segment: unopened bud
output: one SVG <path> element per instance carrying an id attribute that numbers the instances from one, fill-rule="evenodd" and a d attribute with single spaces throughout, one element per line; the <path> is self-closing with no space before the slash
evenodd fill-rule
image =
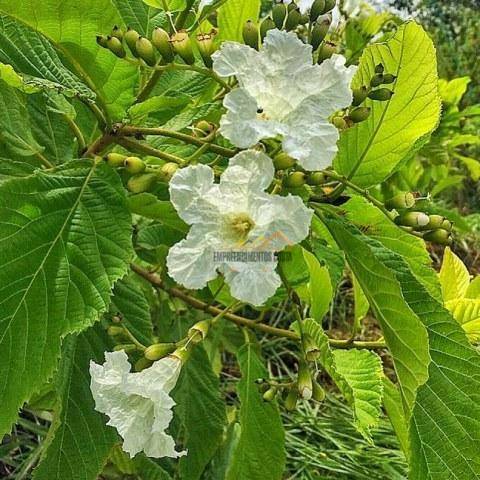
<path id="1" fill-rule="evenodd" d="M 272 18 L 275 25 L 277 29 L 281 29 L 283 28 L 285 19 L 287 15 L 287 8 L 285 4 L 281 3 L 274 5 L 274 6 L 272 10 Z"/>
<path id="2" fill-rule="evenodd" d="M 309 16 L 306 12 L 305 14 L 301 14 L 299 22 L 299 25 L 307 25 L 305 24 L 309 23 Z"/>
<path id="3" fill-rule="evenodd" d="M 121 41 L 117 38 L 116 37 L 108 36 L 107 39 L 106 44 L 108 49 L 118 57 L 120 58 L 124 58 L 126 56 L 126 52 L 123 46 Z"/>
<path id="4" fill-rule="evenodd" d="M 210 33 L 201 33 L 196 36 L 197 47 L 202 58 L 204 64 L 207 68 L 211 68 L 213 64 L 212 55 L 215 52 L 216 48 L 214 41 L 214 37 L 215 37 L 217 33 L 215 29 L 212 29 Z"/>
<path id="5" fill-rule="evenodd" d="M 384 74 L 383 79 L 383 84 L 389 84 L 394 83 L 397 77 L 395 75 L 391 74 Z"/>
<path id="6" fill-rule="evenodd" d="M 190 356 L 191 350 L 190 348 L 180 347 L 175 350 L 170 356 L 179 360 L 183 363 L 187 361 Z"/>
<path id="7" fill-rule="evenodd" d="M 126 33 L 125 31 L 124 38 L 125 42 L 127 45 L 133 56 L 138 58 L 138 53 L 136 47 L 136 43 L 140 36 L 138 32 L 132 28 L 128 27 Z"/>
<path id="8" fill-rule="evenodd" d="M 137 349 L 137 347 L 133 344 L 117 344 L 119 345 L 115 345 L 113 349 L 115 351 L 124 351 L 128 354 L 129 353 L 134 353 Z"/>
<path id="9" fill-rule="evenodd" d="M 134 368 L 136 372 L 138 372 L 142 371 L 147 368 L 148 368 L 152 365 L 152 361 L 149 360 L 144 357 L 141 357 L 135 364 Z"/>
<path id="10" fill-rule="evenodd" d="M 372 78 L 370 82 L 370 86 L 372 87 L 376 87 L 382 84 L 383 84 L 384 78 L 383 74 L 376 73 Z"/>
<path id="11" fill-rule="evenodd" d="M 156 174 L 152 173 L 145 173 L 143 174 L 135 175 L 128 180 L 127 185 L 128 190 L 133 193 L 142 193 L 151 190 L 153 186 L 157 183 L 158 178 Z"/>
<path id="12" fill-rule="evenodd" d="M 373 100 L 383 101 L 387 101 L 390 100 L 394 93 L 394 92 L 386 88 L 379 88 L 381 89 L 374 90 L 369 93 L 369 98 Z"/>
<path id="13" fill-rule="evenodd" d="M 107 41 L 107 36 L 103 35 L 97 35 L 96 37 L 96 41 L 98 45 L 104 48 L 108 48 Z"/>
<path id="14" fill-rule="evenodd" d="M 144 357 L 151 361 L 157 361 L 174 352 L 177 346 L 173 343 L 157 343 L 159 344 L 154 344 L 148 347 L 144 352 Z"/>
<path id="15" fill-rule="evenodd" d="M 385 207 L 390 210 L 395 209 L 410 209 L 415 205 L 416 201 L 416 196 L 411 192 L 405 192 L 398 194 L 393 197 L 385 202 Z"/>
<path id="16" fill-rule="evenodd" d="M 164 179 L 168 181 L 171 179 L 178 169 L 179 168 L 178 164 L 171 162 L 169 162 L 164 164 L 161 168 L 161 173 Z"/>
<path id="17" fill-rule="evenodd" d="M 310 400 L 312 397 L 313 389 L 311 373 L 307 363 L 302 361 L 299 366 L 298 379 L 298 383 L 297 385 L 298 391 L 302 399 L 306 400 Z"/>
<path id="18" fill-rule="evenodd" d="M 349 118 L 355 123 L 359 123 L 366 120 L 369 117 L 371 110 L 369 107 L 357 107 L 355 108 L 349 112 Z"/>
<path id="19" fill-rule="evenodd" d="M 438 244 L 448 246 L 452 244 L 453 242 L 450 232 L 446 230 L 442 229 L 437 229 L 439 230 L 430 231 L 424 234 L 423 239 L 427 241 Z"/>
<path id="20" fill-rule="evenodd" d="M 294 387 L 295 388 L 291 388 L 285 399 L 284 404 L 284 406 L 287 411 L 291 411 L 295 410 L 297 404 L 298 398 L 298 392 L 296 388 Z"/>
<path id="21" fill-rule="evenodd" d="M 318 346 L 314 339 L 308 334 L 303 334 L 302 338 L 303 342 L 303 347 L 305 354 L 306 359 L 313 362 L 313 361 L 317 360 L 320 354 L 320 351 Z"/>
<path id="22" fill-rule="evenodd" d="M 368 96 L 369 90 L 366 86 L 362 86 L 362 87 L 355 89 L 353 89 L 353 100 L 352 105 L 354 106 L 358 106 L 365 101 Z"/>
<path id="23" fill-rule="evenodd" d="M 175 33 L 171 38 L 171 44 L 175 52 L 183 59 L 186 64 L 191 65 L 195 64 L 195 58 L 192 47 L 192 43 L 187 32 L 184 29 Z"/>
<path id="24" fill-rule="evenodd" d="M 346 129 L 348 126 L 347 122 L 346 121 L 343 117 L 339 116 L 337 116 L 332 119 L 332 121 L 333 125 L 339 129 L 342 130 Z"/>
<path id="25" fill-rule="evenodd" d="M 442 215 L 429 215 L 429 223 L 420 229 L 426 231 L 429 230 L 434 230 L 442 228 L 443 223 L 445 219 Z"/>
<path id="26" fill-rule="evenodd" d="M 125 158 L 124 162 L 124 166 L 126 171 L 131 174 L 135 174 L 142 173 L 146 168 L 146 164 L 141 159 L 137 157 L 132 156 L 130 157 Z"/>
<path id="27" fill-rule="evenodd" d="M 152 37 L 152 43 L 159 52 L 161 56 L 165 63 L 169 63 L 173 62 L 174 58 L 174 52 L 172 46 L 170 42 L 170 37 L 168 33 L 163 29 L 158 27 L 153 30 Z"/>
<path id="28" fill-rule="evenodd" d="M 315 0 L 312 5 L 310 11 L 310 20 L 311 22 L 315 22 L 318 18 L 319 16 L 324 14 L 327 12 L 326 8 L 326 4 L 325 0 Z"/>
<path id="29" fill-rule="evenodd" d="M 299 9 L 297 8 L 293 8 L 288 11 L 288 15 L 285 24 L 285 29 L 288 31 L 294 30 L 300 23 L 302 15 L 301 14 Z M 289 4 L 292 5 L 294 4 Z"/>
<path id="30" fill-rule="evenodd" d="M 276 387 L 270 387 L 263 395 L 263 400 L 267 402 L 270 402 L 274 400 L 277 394 L 278 390 Z"/>
<path id="31" fill-rule="evenodd" d="M 107 330 L 107 334 L 110 336 L 121 336 L 125 334 L 125 330 L 122 327 L 118 326 L 110 325 Z"/>
<path id="32" fill-rule="evenodd" d="M 297 172 L 293 172 L 286 177 L 285 176 L 284 184 L 286 187 L 293 188 L 297 188 L 301 187 L 305 184 L 306 180 L 306 175 L 304 172 L 296 171 Z"/>
<path id="33" fill-rule="evenodd" d="M 318 20 L 312 28 L 310 44 L 312 45 L 313 51 L 317 50 L 325 38 L 329 30 L 332 20 L 331 14 L 330 15 Z"/>
<path id="34" fill-rule="evenodd" d="M 444 219 L 444 221 L 442 223 L 441 228 L 450 232 L 452 231 L 453 225 L 448 219 Z"/>
<path id="35" fill-rule="evenodd" d="M 292 167 L 295 163 L 295 159 L 283 152 L 276 155 L 273 160 L 274 166 L 276 170 L 284 170 Z"/>
<path id="36" fill-rule="evenodd" d="M 318 52 L 318 62 L 319 64 L 323 62 L 325 60 L 331 58 L 333 54 L 337 52 L 337 47 L 334 43 L 330 42 L 325 42 L 319 47 Z"/>
<path id="37" fill-rule="evenodd" d="M 108 165 L 112 167 L 123 167 L 124 165 L 125 159 L 128 158 L 124 155 L 112 152 L 112 153 L 107 154 L 104 158 Z"/>
<path id="38" fill-rule="evenodd" d="M 210 24 L 216 28 L 218 27 L 218 15 L 217 11 L 213 11 L 208 17 L 208 20 Z"/>
<path id="39" fill-rule="evenodd" d="M 336 0 L 325 0 L 325 11 L 328 12 L 329 12 L 335 8 L 336 4 Z"/>
<path id="40" fill-rule="evenodd" d="M 313 386 L 312 399 L 318 402 L 323 402 L 326 396 L 325 390 L 322 387 L 317 381 L 313 381 Z"/>
<path id="41" fill-rule="evenodd" d="M 157 61 L 154 48 L 152 42 L 144 37 L 140 36 L 136 43 L 136 49 L 139 56 L 146 64 L 152 67 L 156 65 Z"/>
<path id="42" fill-rule="evenodd" d="M 123 40 L 124 34 L 123 30 L 117 25 L 115 25 L 112 30 L 111 35 L 112 37 L 116 37 L 117 38 L 121 41 Z"/>
<path id="43" fill-rule="evenodd" d="M 260 35 L 262 42 L 264 39 L 268 31 L 276 28 L 275 24 L 271 17 L 266 17 L 262 22 L 260 26 Z"/>
<path id="44" fill-rule="evenodd" d="M 374 70 L 376 74 L 383 74 L 384 72 L 384 65 L 380 63 L 376 65 Z"/>
<path id="45" fill-rule="evenodd" d="M 429 216 L 422 212 L 417 212 L 406 212 L 396 217 L 394 221 L 397 225 L 401 225 L 413 227 L 422 227 L 426 226 L 429 222 Z"/>
<path id="46" fill-rule="evenodd" d="M 207 337 L 210 326 L 210 320 L 205 320 L 198 322 L 189 329 L 188 334 L 188 338 L 194 343 L 198 343 Z"/>
<path id="47" fill-rule="evenodd" d="M 257 26 L 252 20 L 248 20 L 244 25 L 242 32 L 243 39 L 245 44 L 256 50 L 260 49 L 259 48 L 259 31 Z"/>
<path id="48" fill-rule="evenodd" d="M 209 122 L 205 120 L 202 120 L 195 124 L 194 129 L 194 135 L 197 137 L 203 138 L 213 133 L 216 127 L 214 124 Z"/>

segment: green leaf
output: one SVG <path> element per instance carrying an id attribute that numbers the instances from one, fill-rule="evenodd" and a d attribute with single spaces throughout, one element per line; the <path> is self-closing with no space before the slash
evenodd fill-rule
<path id="1" fill-rule="evenodd" d="M 23 402 L 49 378 L 55 369 L 60 350 L 60 340 L 66 333 L 82 330 L 93 324 L 109 306 L 111 289 L 115 281 L 125 274 L 132 251 L 130 235 L 131 222 L 124 195 L 124 190 L 116 173 L 105 165 L 96 165 L 89 161 L 74 161 L 52 172 L 37 171 L 31 176 L 9 180 L 0 184 L 0 303 L 0 351 L 4 352 L 0 368 L 0 376 L 3 380 L 0 389 L 0 434 L 7 432 Z"/>
<path id="2" fill-rule="evenodd" d="M 439 79 L 439 93 L 444 103 L 455 106 L 459 104 L 462 98 L 466 92 L 468 88 L 469 83 L 471 82 L 471 78 L 467 76 L 455 78 L 450 81 L 443 79 Z"/>
<path id="3" fill-rule="evenodd" d="M 135 123 L 142 123 L 151 113 L 162 125 L 179 113 L 187 105 L 192 102 L 192 98 L 189 95 L 179 94 L 174 97 L 164 95 L 152 97 L 141 103 L 133 105 L 128 112 L 131 120 Z"/>
<path id="4" fill-rule="evenodd" d="M 181 477 L 190 480 L 199 480 L 206 466 L 214 455 L 221 442 L 224 428 L 226 421 L 225 405 L 220 396 L 219 383 L 218 379 L 213 372 L 208 358 L 203 347 L 197 345 L 182 371 L 174 397 L 177 403 L 175 411 L 180 418 L 185 432 L 184 446 L 188 451 L 188 455 L 180 460 L 179 468 Z"/>
<path id="5" fill-rule="evenodd" d="M 176 11 L 181 10 L 185 8 L 186 2 L 185 0 L 164 0 L 151 0 L 143 0 L 145 4 L 157 8 L 161 8 L 162 10 L 165 3 L 167 5 L 169 10 L 172 11 Z"/>
<path id="6" fill-rule="evenodd" d="M 36 167 L 28 163 L 16 161 L 0 157 L 0 182 L 11 179 L 13 177 L 24 177 L 30 175 L 34 173 Z"/>
<path id="7" fill-rule="evenodd" d="M 241 0 L 227 0 L 218 10 L 218 16 L 219 36 L 222 41 L 229 40 L 243 43 L 242 31 L 245 24 L 248 20 L 255 22 L 258 20 L 260 12 L 261 0 L 251 0 L 247 1 Z"/>
<path id="8" fill-rule="evenodd" d="M 447 247 L 444 252 L 444 255 L 439 277 L 442 289 L 443 299 L 446 302 L 453 300 L 459 300 L 465 296 L 470 283 L 470 275 L 464 263 Z"/>
<path id="9" fill-rule="evenodd" d="M 96 480 L 107 460 L 111 449 L 118 440 L 116 430 L 106 425 L 107 418 L 95 410 L 94 402 L 90 389 L 89 364 L 91 360 L 103 364 L 105 350 L 109 349 L 108 337 L 98 325 L 77 336 L 71 335 L 66 338 L 62 350 L 62 356 L 56 378 L 56 389 L 58 397 L 58 403 L 54 413 L 54 420 L 49 430 L 40 463 L 34 472 L 33 480 Z"/>
<path id="10" fill-rule="evenodd" d="M 140 476 L 141 480 L 171 480 L 171 476 L 167 472 L 151 459 L 142 455 L 137 455 L 133 461 L 137 472 Z"/>
<path id="11" fill-rule="evenodd" d="M 476 276 L 471 282 L 466 291 L 465 296 L 467 298 L 479 299 L 480 301 L 480 276 Z"/>
<path id="12" fill-rule="evenodd" d="M 150 37 L 152 30 L 158 26 L 165 27 L 168 23 L 168 19 L 164 12 L 156 10 L 141 0 L 112 0 L 120 15 L 125 26 L 128 26 L 137 31 L 140 35 Z"/>
<path id="13" fill-rule="evenodd" d="M 480 338 L 480 299 L 459 298 L 461 299 L 452 300 L 445 303 L 445 307 L 451 312 L 453 316 L 462 327 L 466 333 L 471 342 L 477 342 Z"/>
<path id="14" fill-rule="evenodd" d="M 239 350 L 237 356 L 242 374 L 242 378 L 238 385 L 238 392 L 241 404 L 239 417 L 241 429 L 240 437 L 232 455 L 232 459 L 227 472 L 226 480 L 278 480 L 282 478 L 285 466 L 285 437 L 276 402 L 264 402 L 255 380 L 259 378 L 267 378 L 268 374 L 260 358 L 255 345 L 248 343 Z"/>
<path id="15" fill-rule="evenodd" d="M 356 324 L 360 326 L 360 323 L 368 313 L 370 306 L 367 299 L 356 278 L 353 274 L 352 279 L 354 298 L 354 319 Z"/>
<path id="16" fill-rule="evenodd" d="M 401 26 L 393 38 L 384 44 L 374 44 L 365 49 L 360 61 L 359 69 L 352 83 L 352 88 L 358 88 L 364 85 L 368 86 L 376 65 L 382 63 L 385 67 L 385 71 L 397 76 L 396 83 L 387 86 L 395 92 L 392 98 L 385 102 L 367 100 L 366 105 L 372 109 L 368 119 L 343 132 L 339 144 L 339 152 L 335 162 L 335 168 L 339 173 L 349 176 L 359 185 L 367 187 L 379 183 L 392 174 L 405 158 L 412 153 L 416 143 L 431 132 L 437 125 L 441 109 L 441 104 L 437 89 L 437 78 L 435 49 L 428 35 L 420 26 L 412 21 Z"/>

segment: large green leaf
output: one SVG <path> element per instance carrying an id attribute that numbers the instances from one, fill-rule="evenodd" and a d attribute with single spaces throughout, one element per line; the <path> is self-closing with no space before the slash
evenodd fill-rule
<path id="1" fill-rule="evenodd" d="M 224 426 L 226 422 L 225 404 L 220 396 L 219 383 L 218 379 L 213 372 L 208 358 L 203 347 L 197 346 L 182 371 L 174 397 L 177 402 L 176 413 L 180 418 L 184 428 L 185 440 L 184 444 L 189 454 L 180 460 L 179 470 L 182 478 L 190 480 L 196 480 L 200 478 L 207 464 L 214 455 L 221 442 Z"/>
<path id="2" fill-rule="evenodd" d="M 248 20 L 256 22 L 258 19 L 260 11 L 261 1 L 259 0 L 251 0 L 247 1 L 241 0 L 227 0 L 225 4 L 218 9 L 218 16 L 219 34 L 221 39 L 234 41 L 243 42 L 242 31 L 245 24 Z"/>
<path id="3" fill-rule="evenodd" d="M 404 258 L 375 240 L 365 236 L 356 228 L 341 218 L 328 215 L 327 224 L 338 244 L 345 250 L 347 260 L 360 283 L 382 326 L 386 341 L 392 353 L 399 379 L 406 417 L 409 421 L 410 459 L 410 479 L 415 480 L 445 480 L 449 479 L 468 480 L 480 477 L 480 396 L 480 357 L 477 352 L 469 343 L 462 329 L 448 311 L 432 297 L 413 274 Z M 405 375 L 405 366 L 410 371 L 410 375 Z M 424 368 L 428 368 L 428 377 L 425 376 Z M 426 346 L 430 359 L 425 357 Z"/>
<path id="4" fill-rule="evenodd" d="M 264 402 L 255 380 L 259 378 L 267 378 L 267 372 L 260 359 L 255 345 L 248 343 L 239 350 L 237 355 L 242 375 L 242 378 L 238 386 L 238 393 L 241 401 L 240 414 L 241 433 L 232 455 L 232 459 L 227 472 L 226 480 L 278 480 L 282 478 L 285 465 L 284 433 L 278 409 L 275 402 Z"/>
<path id="5" fill-rule="evenodd" d="M 66 338 L 62 350 L 62 356 L 56 378 L 56 389 L 58 397 L 58 404 L 55 410 L 54 421 L 50 429 L 39 466 L 35 470 L 33 480 L 96 480 L 108 458 L 111 449 L 118 440 L 117 432 L 106 424 L 106 417 L 95 411 L 94 402 L 90 389 L 89 364 L 91 360 L 103 364 L 105 350 L 109 350 L 108 339 L 98 325 L 77 336 L 73 335 Z"/>
<path id="6" fill-rule="evenodd" d="M 464 298 L 470 283 L 470 275 L 466 267 L 459 257 L 454 254 L 448 246 L 444 253 L 441 269 L 439 275 L 442 290 L 443 298 L 445 302 L 458 300 Z"/>
<path id="7" fill-rule="evenodd" d="M 148 5 L 141 0 L 111 0 L 116 7 L 125 25 L 137 30 L 141 35 L 149 37 L 151 34 L 153 29 L 158 26 L 166 26 L 168 23 L 168 19 L 164 12 L 158 10 Z"/>
<path id="8" fill-rule="evenodd" d="M 409 22 L 399 28 L 394 37 L 385 44 L 375 44 L 365 49 L 360 61 L 359 69 L 352 83 L 353 88 L 368 86 L 373 75 L 375 66 L 381 62 L 385 67 L 385 71 L 397 76 L 395 83 L 387 86 L 395 92 L 389 101 L 383 102 L 367 100 L 366 105 L 372 109 L 368 119 L 343 132 L 339 144 L 339 152 L 334 164 L 337 171 L 350 177 L 359 185 L 370 186 L 378 183 L 388 177 L 411 152 L 417 142 L 431 132 L 438 123 L 441 107 L 440 99 L 438 93 L 435 49 L 426 32 L 414 22 Z"/>
<path id="9" fill-rule="evenodd" d="M 61 337 L 70 332 L 81 330 L 91 325 L 108 306 L 113 283 L 125 274 L 131 254 L 131 221 L 126 204 L 123 188 L 116 173 L 105 165 L 78 160 L 49 173 L 38 171 L 31 176 L 9 180 L 0 184 L 0 350 L 2 354 L 0 365 L 0 434 L 7 432 L 23 402 L 52 375 L 59 357 Z"/>

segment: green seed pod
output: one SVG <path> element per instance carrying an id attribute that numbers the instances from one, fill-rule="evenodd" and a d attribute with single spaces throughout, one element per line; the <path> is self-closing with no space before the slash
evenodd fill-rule
<path id="1" fill-rule="evenodd" d="M 120 58 L 124 58 L 126 56 L 126 52 L 123 46 L 121 41 L 118 38 L 109 36 L 107 38 L 106 44 L 108 49 L 118 57 Z"/>
<path id="2" fill-rule="evenodd" d="M 375 74 L 372 78 L 370 82 L 370 86 L 374 88 L 374 87 L 378 87 L 379 85 L 383 84 L 384 80 L 384 75 L 382 74 Z"/>
<path id="3" fill-rule="evenodd" d="M 298 398 L 298 392 L 296 388 L 292 388 L 285 399 L 284 404 L 285 408 L 287 411 L 291 411 L 295 410 L 297 404 Z"/>
<path id="4" fill-rule="evenodd" d="M 389 84 L 394 83 L 397 77 L 395 75 L 391 74 L 384 74 L 383 77 L 383 84 Z"/>
<path id="5" fill-rule="evenodd" d="M 329 12 L 335 8 L 336 4 L 336 0 L 326 0 L 325 3 L 325 13 L 328 12 Z"/>
<path id="6" fill-rule="evenodd" d="M 310 21 L 313 22 L 317 21 L 317 20 L 319 16 L 324 14 L 328 11 L 326 8 L 326 4 L 325 0 L 315 0 L 312 5 L 310 11 Z"/>
<path id="7" fill-rule="evenodd" d="M 298 172 L 293 172 L 286 177 L 285 176 L 284 184 L 286 187 L 293 188 L 297 188 L 301 187 L 305 184 L 306 180 L 306 176 L 304 172 L 296 171 Z"/>
<path id="8" fill-rule="evenodd" d="M 140 36 L 138 32 L 133 29 L 129 27 L 128 26 L 127 30 L 124 35 L 124 39 L 129 49 L 134 57 L 138 58 L 138 53 L 136 49 L 136 43 Z"/>
<path id="9" fill-rule="evenodd" d="M 371 110 L 369 107 L 355 107 L 349 114 L 349 118 L 355 123 L 359 123 L 366 120 L 369 117 Z"/>
<path id="10" fill-rule="evenodd" d="M 376 65 L 374 70 L 376 74 L 383 74 L 384 72 L 384 65 L 380 63 Z"/>
<path id="11" fill-rule="evenodd" d="M 441 228 L 447 231 L 451 232 L 453 227 L 453 224 L 448 219 L 444 219 L 443 224 L 442 222 Z"/>
<path id="12" fill-rule="evenodd" d="M 212 55 L 215 52 L 216 48 L 214 41 L 214 39 L 217 33 L 216 29 L 212 29 L 210 33 L 203 33 L 197 34 L 196 38 L 197 46 L 199 52 L 202 58 L 204 64 L 207 68 L 211 68 L 213 64 Z"/>
<path id="13" fill-rule="evenodd" d="M 243 39 L 245 44 L 256 50 L 260 49 L 259 48 L 259 32 L 258 28 L 256 24 L 249 19 L 244 25 L 242 32 Z"/>
<path id="14" fill-rule="evenodd" d="M 329 30 L 332 20 L 331 16 L 325 16 L 324 18 L 316 22 L 312 29 L 311 36 L 310 44 L 312 45 L 313 51 L 317 50 L 325 38 Z"/>
<path id="15" fill-rule="evenodd" d="M 126 171 L 131 174 L 138 174 L 144 172 L 146 168 L 146 165 L 144 161 L 137 157 L 132 156 L 130 157 L 125 158 L 124 162 L 124 166 Z"/>
<path id="16" fill-rule="evenodd" d="M 140 58 L 149 66 L 152 67 L 156 65 L 157 61 L 154 48 L 152 42 L 145 37 L 140 36 L 136 43 L 136 49 Z"/>
<path id="17" fill-rule="evenodd" d="M 176 347 L 175 343 L 157 343 L 159 344 L 154 344 L 148 347 L 144 352 L 144 357 L 151 361 L 156 361 L 161 359 L 175 351 Z"/>
<path id="18" fill-rule="evenodd" d="M 344 118 L 340 116 L 337 116 L 332 119 L 332 124 L 340 130 L 343 130 L 347 128 L 348 126 L 347 122 Z"/>
<path id="19" fill-rule="evenodd" d="M 274 400 L 277 394 L 278 390 L 276 387 L 270 387 L 263 395 L 263 400 L 267 402 L 270 402 Z"/>
<path id="20" fill-rule="evenodd" d="M 123 167 L 124 165 L 125 159 L 128 158 L 124 155 L 112 152 L 112 153 L 107 154 L 104 158 L 108 165 L 112 167 L 118 168 L 119 167 Z"/>
<path id="21" fill-rule="evenodd" d="M 205 320 L 198 322 L 189 329 L 188 334 L 188 338 L 194 343 L 198 343 L 206 338 L 211 324 L 210 320 Z"/>
<path id="22" fill-rule="evenodd" d="M 167 162 L 162 166 L 160 171 L 163 178 L 168 181 L 171 179 L 178 169 L 179 168 L 178 164 L 171 162 Z"/>
<path id="23" fill-rule="evenodd" d="M 125 330 L 121 327 L 112 325 L 107 328 L 107 334 L 110 336 L 121 336 L 125 334 Z"/>
<path id="24" fill-rule="evenodd" d="M 358 106 L 364 102 L 368 96 L 369 90 L 366 86 L 362 86 L 362 87 L 355 89 L 353 89 L 353 100 L 352 105 L 354 106 Z"/>
<path id="25" fill-rule="evenodd" d="M 266 17 L 262 22 L 260 26 L 260 36 L 262 41 L 264 40 L 268 31 L 276 28 L 275 24 L 271 17 Z"/>
<path id="26" fill-rule="evenodd" d="M 181 30 L 174 34 L 171 38 L 171 43 L 175 52 L 183 59 L 186 64 L 191 65 L 195 64 L 195 58 L 192 47 L 192 43 L 187 32 L 185 30 Z"/>
<path id="27" fill-rule="evenodd" d="M 195 137 L 203 138 L 213 133 L 216 127 L 215 124 L 209 122 L 205 120 L 202 120 L 195 124 L 193 132 Z"/>
<path id="28" fill-rule="evenodd" d="M 303 343 L 303 347 L 305 354 L 306 360 L 312 362 L 318 359 L 319 355 L 320 355 L 320 351 L 317 344 L 311 335 L 304 333 L 302 337 Z"/>
<path id="29" fill-rule="evenodd" d="M 453 242 L 450 232 L 446 230 L 442 229 L 426 232 L 423 237 L 425 241 L 448 246 L 452 244 Z"/>
<path id="30" fill-rule="evenodd" d="M 310 400 L 312 397 L 313 389 L 311 373 L 307 363 L 301 360 L 299 367 L 298 376 L 298 382 L 297 387 L 301 398 L 305 400 Z"/>
<path id="31" fill-rule="evenodd" d="M 383 101 L 387 101 L 390 100 L 394 93 L 394 92 L 386 88 L 379 88 L 381 89 L 374 90 L 369 93 L 368 97 L 373 100 Z"/>
<path id="32" fill-rule="evenodd" d="M 422 227 L 426 226 L 429 222 L 429 217 L 425 213 L 413 211 L 414 212 L 405 212 L 398 216 L 394 220 L 397 225 L 400 225 L 414 227 Z"/>
<path id="33" fill-rule="evenodd" d="M 115 345 L 113 349 L 115 351 L 124 351 L 128 354 L 129 353 L 134 353 L 137 349 L 137 347 L 133 344 L 117 344 L 119 345 Z"/>
<path id="34" fill-rule="evenodd" d="M 168 33 L 163 29 L 158 27 L 153 30 L 152 37 L 152 43 L 159 52 L 163 59 L 165 63 L 172 63 L 174 59 L 174 52 L 172 46 L 170 42 L 170 37 Z"/>
<path id="35" fill-rule="evenodd" d="M 121 41 L 123 40 L 124 34 L 123 30 L 117 25 L 115 25 L 112 30 L 111 35 L 112 37 L 116 37 L 117 38 Z"/>
<path id="36" fill-rule="evenodd" d="M 158 180 L 158 176 L 153 173 L 145 173 L 143 174 L 135 175 L 128 180 L 127 185 L 128 190 L 133 193 L 142 193 L 151 190 Z"/>
<path id="37" fill-rule="evenodd" d="M 104 48 L 108 48 L 107 43 L 107 36 L 103 35 L 97 35 L 96 37 L 96 41 L 98 45 Z"/>
<path id="38" fill-rule="evenodd" d="M 299 9 L 294 7 L 288 11 L 288 15 L 285 24 L 285 28 L 288 32 L 289 31 L 293 30 L 298 27 L 299 24 L 302 16 Z M 289 4 L 292 5 L 294 4 Z"/>
<path id="39" fill-rule="evenodd" d="M 326 181 L 326 180 L 325 176 L 323 172 L 312 172 L 308 174 L 307 179 L 307 184 L 313 186 L 323 185 Z"/>
<path id="40" fill-rule="evenodd" d="M 416 197 L 413 193 L 409 192 L 403 192 L 396 195 L 385 202 L 385 207 L 390 210 L 395 209 L 410 209 L 415 205 L 416 201 Z"/>
<path id="41" fill-rule="evenodd" d="M 330 42 L 324 42 L 320 47 L 318 50 L 318 63 L 320 64 L 325 60 L 331 58 L 333 54 L 337 52 L 337 47 L 334 43 Z"/>
<path id="42" fill-rule="evenodd" d="M 287 8 L 285 4 L 281 3 L 275 5 L 272 10 L 272 18 L 275 25 L 277 29 L 282 29 L 287 15 Z"/>
<path id="43" fill-rule="evenodd" d="M 284 170 L 292 167 L 295 163 L 295 159 L 283 152 L 281 152 L 275 156 L 273 160 L 274 166 L 276 170 Z"/>
<path id="44" fill-rule="evenodd" d="M 319 383 L 315 381 L 313 381 L 313 389 L 312 396 L 313 400 L 317 401 L 318 402 L 323 402 L 325 399 L 326 395 L 325 391 Z"/>

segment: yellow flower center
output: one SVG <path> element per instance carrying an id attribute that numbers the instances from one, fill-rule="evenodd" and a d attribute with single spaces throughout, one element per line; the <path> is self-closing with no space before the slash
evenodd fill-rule
<path id="1" fill-rule="evenodd" d="M 254 228 L 255 224 L 249 215 L 245 213 L 240 213 L 238 214 L 233 214 L 227 215 L 226 219 L 225 224 L 226 235 L 228 239 L 237 242 L 244 243 L 247 239 L 249 232 Z"/>

